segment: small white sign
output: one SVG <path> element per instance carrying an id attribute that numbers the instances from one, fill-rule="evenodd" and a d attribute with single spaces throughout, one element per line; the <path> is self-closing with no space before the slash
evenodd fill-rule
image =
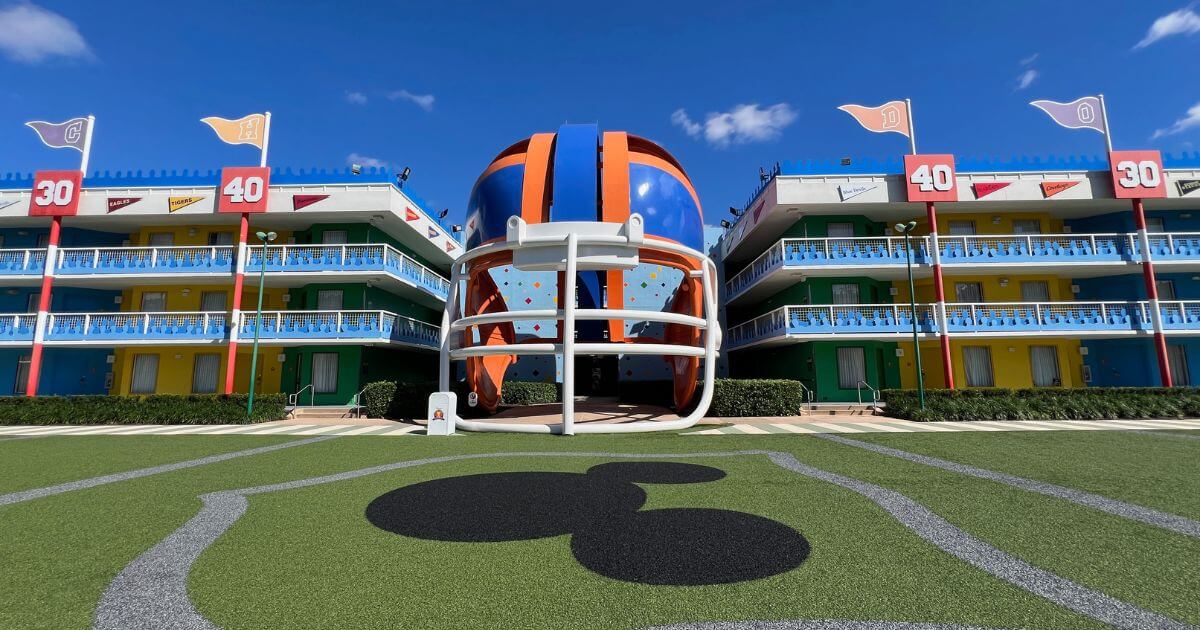
<path id="1" fill-rule="evenodd" d="M 869 191 L 876 189 L 879 185 L 850 185 L 845 184 L 837 186 L 842 201 L 846 201 L 853 198 L 861 195 Z"/>

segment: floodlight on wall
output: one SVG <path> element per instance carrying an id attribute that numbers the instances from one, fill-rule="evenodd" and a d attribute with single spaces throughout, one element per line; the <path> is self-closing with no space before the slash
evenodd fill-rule
<path id="1" fill-rule="evenodd" d="M 841 158 L 840 162 L 841 166 L 850 166 L 852 162 L 851 158 L 847 157 L 843 158 Z"/>
<path id="2" fill-rule="evenodd" d="M 399 188 L 403 188 L 405 183 L 409 178 L 411 174 L 411 168 L 406 166 L 397 176 L 397 180 Z"/>
<path id="3" fill-rule="evenodd" d="M 729 207 L 729 211 L 733 216 L 738 217 L 742 215 L 743 213 L 744 212 L 739 209 L 733 206 Z"/>
<path id="4" fill-rule="evenodd" d="M 720 222 L 721 227 L 727 229 L 732 226 L 731 225 L 731 224 L 728 220 L 722 219 Z"/>
<path id="5" fill-rule="evenodd" d="M 458 224 L 454 224 L 456 225 L 452 225 L 451 229 L 453 233 L 458 233 L 463 231 L 463 226 Z"/>
<path id="6" fill-rule="evenodd" d="M 449 209 L 445 207 L 438 215 L 438 219 L 443 219 L 448 215 Z"/>

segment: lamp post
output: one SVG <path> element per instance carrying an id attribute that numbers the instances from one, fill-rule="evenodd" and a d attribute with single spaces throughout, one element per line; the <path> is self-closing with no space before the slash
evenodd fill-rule
<path id="1" fill-rule="evenodd" d="M 273 242 L 278 237 L 275 232 L 267 232 L 259 231 L 255 233 L 262 243 L 262 247 L 258 296 L 257 302 L 254 335 L 252 347 L 252 358 L 247 409 L 247 422 L 252 421 L 252 414 L 254 399 L 258 349 L 262 316 L 262 309 L 265 281 L 265 273 L 267 257 L 267 246 L 269 242 Z"/>
<path id="2" fill-rule="evenodd" d="M 912 325 L 912 331 L 920 408 L 924 410 L 926 406 L 923 371 L 919 346 L 918 327 L 918 316 L 916 311 L 915 294 L 912 266 L 913 251 L 911 243 L 911 233 L 917 226 L 916 221 L 911 221 L 906 224 L 896 224 L 894 229 L 904 235 L 905 240 L 907 271 L 910 294 L 910 309 Z"/>

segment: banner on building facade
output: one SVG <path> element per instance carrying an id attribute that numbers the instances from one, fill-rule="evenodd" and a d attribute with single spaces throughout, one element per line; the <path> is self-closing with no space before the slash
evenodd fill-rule
<path id="1" fill-rule="evenodd" d="M 411 208 L 407 207 L 405 208 L 406 214 L 406 221 L 410 222 L 419 220 L 419 215 Z"/>
<path id="2" fill-rule="evenodd" d="M 1180 196 L 1185 196 L 1200 189 L 1200 180 L 1177 180 L 1176 183 Z"/>
<path id="3" fill-rule="evenodd" d="M 848 185 L 844 184 L 838 186 L 838 189 L 841 201 L 845 201 L 861 195 L 867 192 L 878 188 L 878 185 Z"/>
<path id="4" fill-rule="evenodd" d="M 311 205 L 328 198 L 331 195 L 325 194 L 318 194 L 302 195 L 298 194 L 293 196 L 292 200 L 293 204 L 293 210 L 296 211 Z"/>
<path id="5" fill-rule="evenodd" d="M 981 198 L 1009 186 L 1012 182 L 981 182 L 973 184 L 975 195 L 977 199 Z"/>
<path id="6" fill-rule="evenodd" d="M 173 196 L 168 198 L 168 210 L 172 213 L 205 199 L 203 196 Z"/>
<path id="7" fill-rule="evenodd" d="M 107 199 L 107 212 L 111 213 L 141 200 L 141 197 L 111 197 Z"/>
<path id="8" fill-rule="evenodd" d="M 1040 185 L 1042 191 L 1045 198 L 1050 198 L 1066 190 L 1071 188 L 1080 183 L 1077 179 L 1076 181 L 1048 182 L 1042 182 Z"/>

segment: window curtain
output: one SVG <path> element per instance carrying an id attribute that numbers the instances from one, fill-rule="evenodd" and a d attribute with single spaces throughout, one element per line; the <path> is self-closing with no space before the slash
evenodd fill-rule
<path id="1" fill-rule="evenodd" d="M 837 360 L 839 388 L 844 389 L 857 389 L 859 381 L 866 381 L 865 360 L 864 349 L 860 347 L 845 347 L 837 349 Z"/>
<path id="2" fill-rule="evenodd" d="M 140 309 L 145 312 L 161 312 L 166 311 L 166 292 L 147 292 L 142 294 Z"/>
<path id="3" fill-rule="evenodd" d="M 948 222 L 949 235 L 975 235 L 976 233 L 975 222 L 972 220 L 952 220 Z"/>
<path id="4" fill-rule="evenodd" d="M 955 283 L 955 291 L 956 301 L 966 303 L 983 303 L 982 288 L 980 283 L 971 282 L 969 283 Z"/>
<path id="5" fill-rule="evenodd" d="M 1061 385 L 1061 378 L 1057 350 L 1054 346 L 1032 346 L 1030 350 L 1031 356 L 1031 368 L 1033 383 L 1035 387 L 1052 387 Z"/>
<path id="6" fill-rule="evenodd" d="M 991 387 L 995 386 L 990 348 L 985 346 L 967 346 L 963 348 L 964 365 L 968 387 Z"/>
<path id="7" fill-rule="evenodd" d="M 1191 386 L 1185 347 L 1181 345 L 1170 345 L 1168 348 L 1168 360 L 1174 386 Z"/>
<path id="8" fill-rule="evenodd" d="M 832 294 L 832 302 L 835 304 L 860 304 L 860 299 L 859 286 L 856 284 L 834 284 L 831 286 Z"/>
<path id="9" fill-rule="evenodd" d="M 1041 234 L 1041 230 L 1040 221 L 1036 219 L 1013 219 L 1013 234 Z"/>
<path id="10" fill-rule="evenodd" d="M 196 354 L 194 361 L 194 366 L 192 386 L 193 393 L 216 393 L 217 388 L 220 360 L 219 354 Z"/>
<path id="11" fill-rule="evenodd" d="M 166 247 L 174 245 L 174 233 L 164 232 L 162 233 L 152 233 L 149 235 L 148 242 L 149 246 L 154 247 Z"/>
<path id="12" fill-rule="evenodd" d="M 1020 287 L 1021 289 L 1022 301 L 1027 302 L 1046 302 L 1050 301 L 1048 283 L 1045 281 L 1022 281 Z"/>
<path id="13" fill-rule="evenodd" d="M 135 394 L 153 394 L 156 389 L 157 376 L 159 361 L 159 356 L 150 354 L 140 354 L 134 356 L 132 371 L 132 379 L 130 393 Z"/>
<path id="14" fill-rule="evenodd" d="M 827 224 L 827 236 L 830 238 L 846 238 L 855 236 L 854 228 L 854 224 L 850 222 L 838 222 Z"/>
<path id="15" fill-rule="evenodd" d="M 335 245 L 346 244 L 348 241 L 348 232 L 345 230 L 328 230 L 322 233 L 322 244 L 331 245 Z"/>
<path id="16" fill-rule="evenodd" d="M 208 312 L 224 312 L 226 309 L 227 297 L 225 292 L 219 291 L 213 291 L 211 292 L 203 292 L 201 296 L 201 301 L 200 310 Z"/>
<path id="17" fill-rule="evenodd" d="M 332 311 L 341 310 L 343 305 L 343 294 L 342 290 L 318 290 L 317 310 L 326 311 Z"/>
<path id="18" fill-rule="evenodd" d="M 338 353 L 313 353 L 312 380 L 314 391 L 318 394 L 333 393 L 337 392 L 338 370 Z"/>
<path id="19" fill-rule="evenodd" d="M 1175 286 L 1173 280 L 1156 280 L 1156 287 L 1159 299 L 1169 301 L 1176 300 Z"/>
<path id="20" fill-rule="evenodd" d="M 27 391 L 26 387 L 29 374 L 30 364 L 31 359 L 30 355 L 21 355 L 18 359 L 13 393 L 19 395 L 24 395 Z"/>

